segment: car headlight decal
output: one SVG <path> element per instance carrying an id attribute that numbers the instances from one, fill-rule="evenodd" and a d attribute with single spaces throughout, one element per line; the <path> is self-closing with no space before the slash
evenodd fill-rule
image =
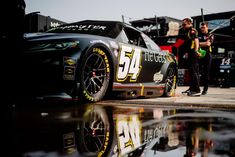
<path id="1" fill-rule="evenodd" d="M 41 43 L 36 44 L 31 46 L 30 47 L 28 50 L 29 52 L 42 51 L 52 51 L 65 50 L 69 48 L 77 48 L 79 45 L 79 41 L 61 41 L 61 42 Z"/>

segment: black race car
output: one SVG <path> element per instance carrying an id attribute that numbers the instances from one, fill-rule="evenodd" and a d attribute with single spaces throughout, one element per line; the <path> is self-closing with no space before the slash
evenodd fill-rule
<path id="1" fill-rule="evenodd" d="M 128 98 L 145 97 L 170 96 L 174 95 L 177 79 L 177 65 L 175 57 L 171 54 L 163 51 L 147 36 L 143 33 L 130 25 L 121 22 L 113 21 L 86 21 L 78 22 L 59 26 L 51 29 L 44 33 L 25 34 L 25 51 L 22 58 L 23 68 L 23 85 L 24 95 L 33 96 L 39 98 L 44 98 L 52 96 L 59 95 L 64 98 L 77 99 L 82 99 L 88 101 L 95 102 L 101 100 L 106 94 L 117 93 L 116 95 Z"/>

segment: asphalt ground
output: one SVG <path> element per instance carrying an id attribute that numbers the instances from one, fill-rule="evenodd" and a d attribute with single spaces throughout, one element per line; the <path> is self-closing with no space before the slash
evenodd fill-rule
<path id="1" fill-rule="evenodd" d="M 141 134 L 139 138 L 147 140 L 148 146 L 144 150 L 141 155 L 131 155 L 134 156 L 151 157 L 156 156 L 154 146 L 158 144 L 161 137 L 168 137 L 168 135 L 174 138 L 176 133 L 182 133 L 183 139 L 193 136 L 187 134 L 194 132 L 198 128 L 208 129 L 212 125 L 214 130 L 210 133 L 209 137 L 216 137 L 215 143 L 222 143 L 222 148 L 231 148 L 231 153 L 234 149 L 234 143 L 229 141 L 234 141 L 234 134 L 235 88 L 220 88 L 210 87 L 207 95 L 196 97 L 190 97 L 181 93 L 189 87 L 181 87 L 176 88 L 176 93 L 174 97 L 162 97 L 154 98 L 130 99 L 126 100 L 122 99 L 118 99 L 104 100 L 98 103 L 84 104 L 79 104 L 72 102 L 41 102 L 29 104 L 21 106 L 13 106 L 9 113 L 3 110 L 5 114 L 0 114 L 7 117 L 1 117 L 4 128 L 1 133 L 4 146 L 0 154 L 1 157 L 19 157 L 17 156 L 37 157 L 41 156 L 48 157 L 65 157 L 68 149 L 75 151 L 67 156 L 69 157 L 83 157 L 87 156 L 91 157 L 90 154 L 82 153 L 83 149 L 77 151 L 77 149 L 73 143 L 68 147 L 63 143 L 65 135 L 73 135 L 72 140 L 77 141 L 80 146 L 85 146 L 84 139 L 84 134 L 78 128 L 83 127 L 87 129 L 83 124 L 88 123 L 92 124 L 89 129 L 91 130 L 104 129 L 101 125 L 93 126 L 93 124 L 100 124 L 101 118 L 106 126 L 116 126 L 110 132 L 115 140 L 109 141 L 112 143 L 110 150 L 114 150 L 114 147 L 117 146 L 117 138 L 120 142 L 124 134 L 115 134 L 115 130 L 121 128 L 121 132 L 126 131 L 125 135 L 130 135 L 129 140 L 133 141 L 132 132 L 136 135 L 138 130 Z M 178 144 L 173 153 L 167 150 L 157 152 L 161 157 L 168 156 L 184 156 L 187 149 L 186 142 L 178 139 Z M 186 130 L 173 130 L 173 128 L 180 128 L 178 124 L 183 124 L 182 127 Z M 156 139 L 151 133 L 154 133 L 157 131 Z M 75 140 L 75 136 L 78 136 L 80 140 Z M 131 147 L 132 152 L 137 147 Z M 227 139 L 222 142 L 220 140 L 221 138 Z M 126 147 L 118 149 L 124 151 Z M 98 155 L 93 153 L 93 157 Z M 96 117 L 90 119 L 87 117 Z M 9 151 L 9 145 L 12 151 Z M 97 138 L 99 132 L 97 130 Z M 202 152 L 198 152 L 198 156 Z M 133 125 L 136 127 L 129 127 Z M 74 135 L 70 133 L 77 133 Z"/>
<path id="2" fill-rule="evenodd" d="M 187 96 L 187 94 L 182 94 L 182 90 L 183 92 L 189 88 L 186 86 L 178 86 L 176 89 L 175 96 L 173 97 L 165 97 L 151 98 L 131 99 L 125 100 L 121 99 L 117 100 L 108 100 L 100 102 L 101 104 L 106 105 L 127 105 L 132 106 L 139 105 L 137 106 L 154 105 L 158 105 L 162 107 L 170 107 L 168 106 L 177 107 L 197 107 L 214 108 L 218 108 L 231 109 L 229 108 L 235 109 L 235 87 L 226 88 L 214 87 L 209 87 L 207 95 L 196 96 L 194 97 Z"/>

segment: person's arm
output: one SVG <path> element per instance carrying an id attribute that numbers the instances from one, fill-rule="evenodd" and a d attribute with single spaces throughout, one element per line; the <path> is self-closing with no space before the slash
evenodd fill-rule
<path id="1" fill-rule="evenodd" d="M 199 44 L 198 33 L 196 29 L 192 28 L 191 32 L 190 33 L 191 39 L 193 40 L 194 44 L 194 50 L 196 53 L 199 49 Z"/>
<path id="2" fill-rule="evenodd" d="M 203 42 L 201 42 L 199 43 L 200 47 L 207 47 L 211 46 L 211 43 L 209 39 L 207 41 Z"/>
<path id="3" fill-rule="evenodd" d="M 214 35 L 212 34 L 211 33 L 205 42 L 200 42 L 199 45 L 201 47 L 210 47 L 212 44 L 214 40 Z"/>
<path id="4" fill-rule="evenodd" d="M 201 53 L 198 52 L 199 48 L 199 39 L 197 38 L 194 39 L 195 44 L 195 48 L 194 49 L 198 56 L 201 57 Z"/>
<path id="5" fill-rule="evenodd" d="M 199 42 L 198 38 L 196 38 L 194 39 L 195 47 L 194 48 L 195 52 L 197 52 L 199 48 Z"/>

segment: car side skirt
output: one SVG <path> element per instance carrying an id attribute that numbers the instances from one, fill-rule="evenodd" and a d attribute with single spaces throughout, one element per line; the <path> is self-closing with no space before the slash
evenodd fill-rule
<path id="1" fill-rule="evenodd" d="M 155 84 L 151 83 L 149 86 L 149 84 L 145 85 L 144 83 L 126 84 L 114 83 L 113 86 L 113 92 L 115 92 L 116 96 L 119 97 L 126 99 L 133 98 L 137 98 L 141 97 L 150 98 L 158 97 L 163 95 L 165 86 L 164 84 Z"/>

